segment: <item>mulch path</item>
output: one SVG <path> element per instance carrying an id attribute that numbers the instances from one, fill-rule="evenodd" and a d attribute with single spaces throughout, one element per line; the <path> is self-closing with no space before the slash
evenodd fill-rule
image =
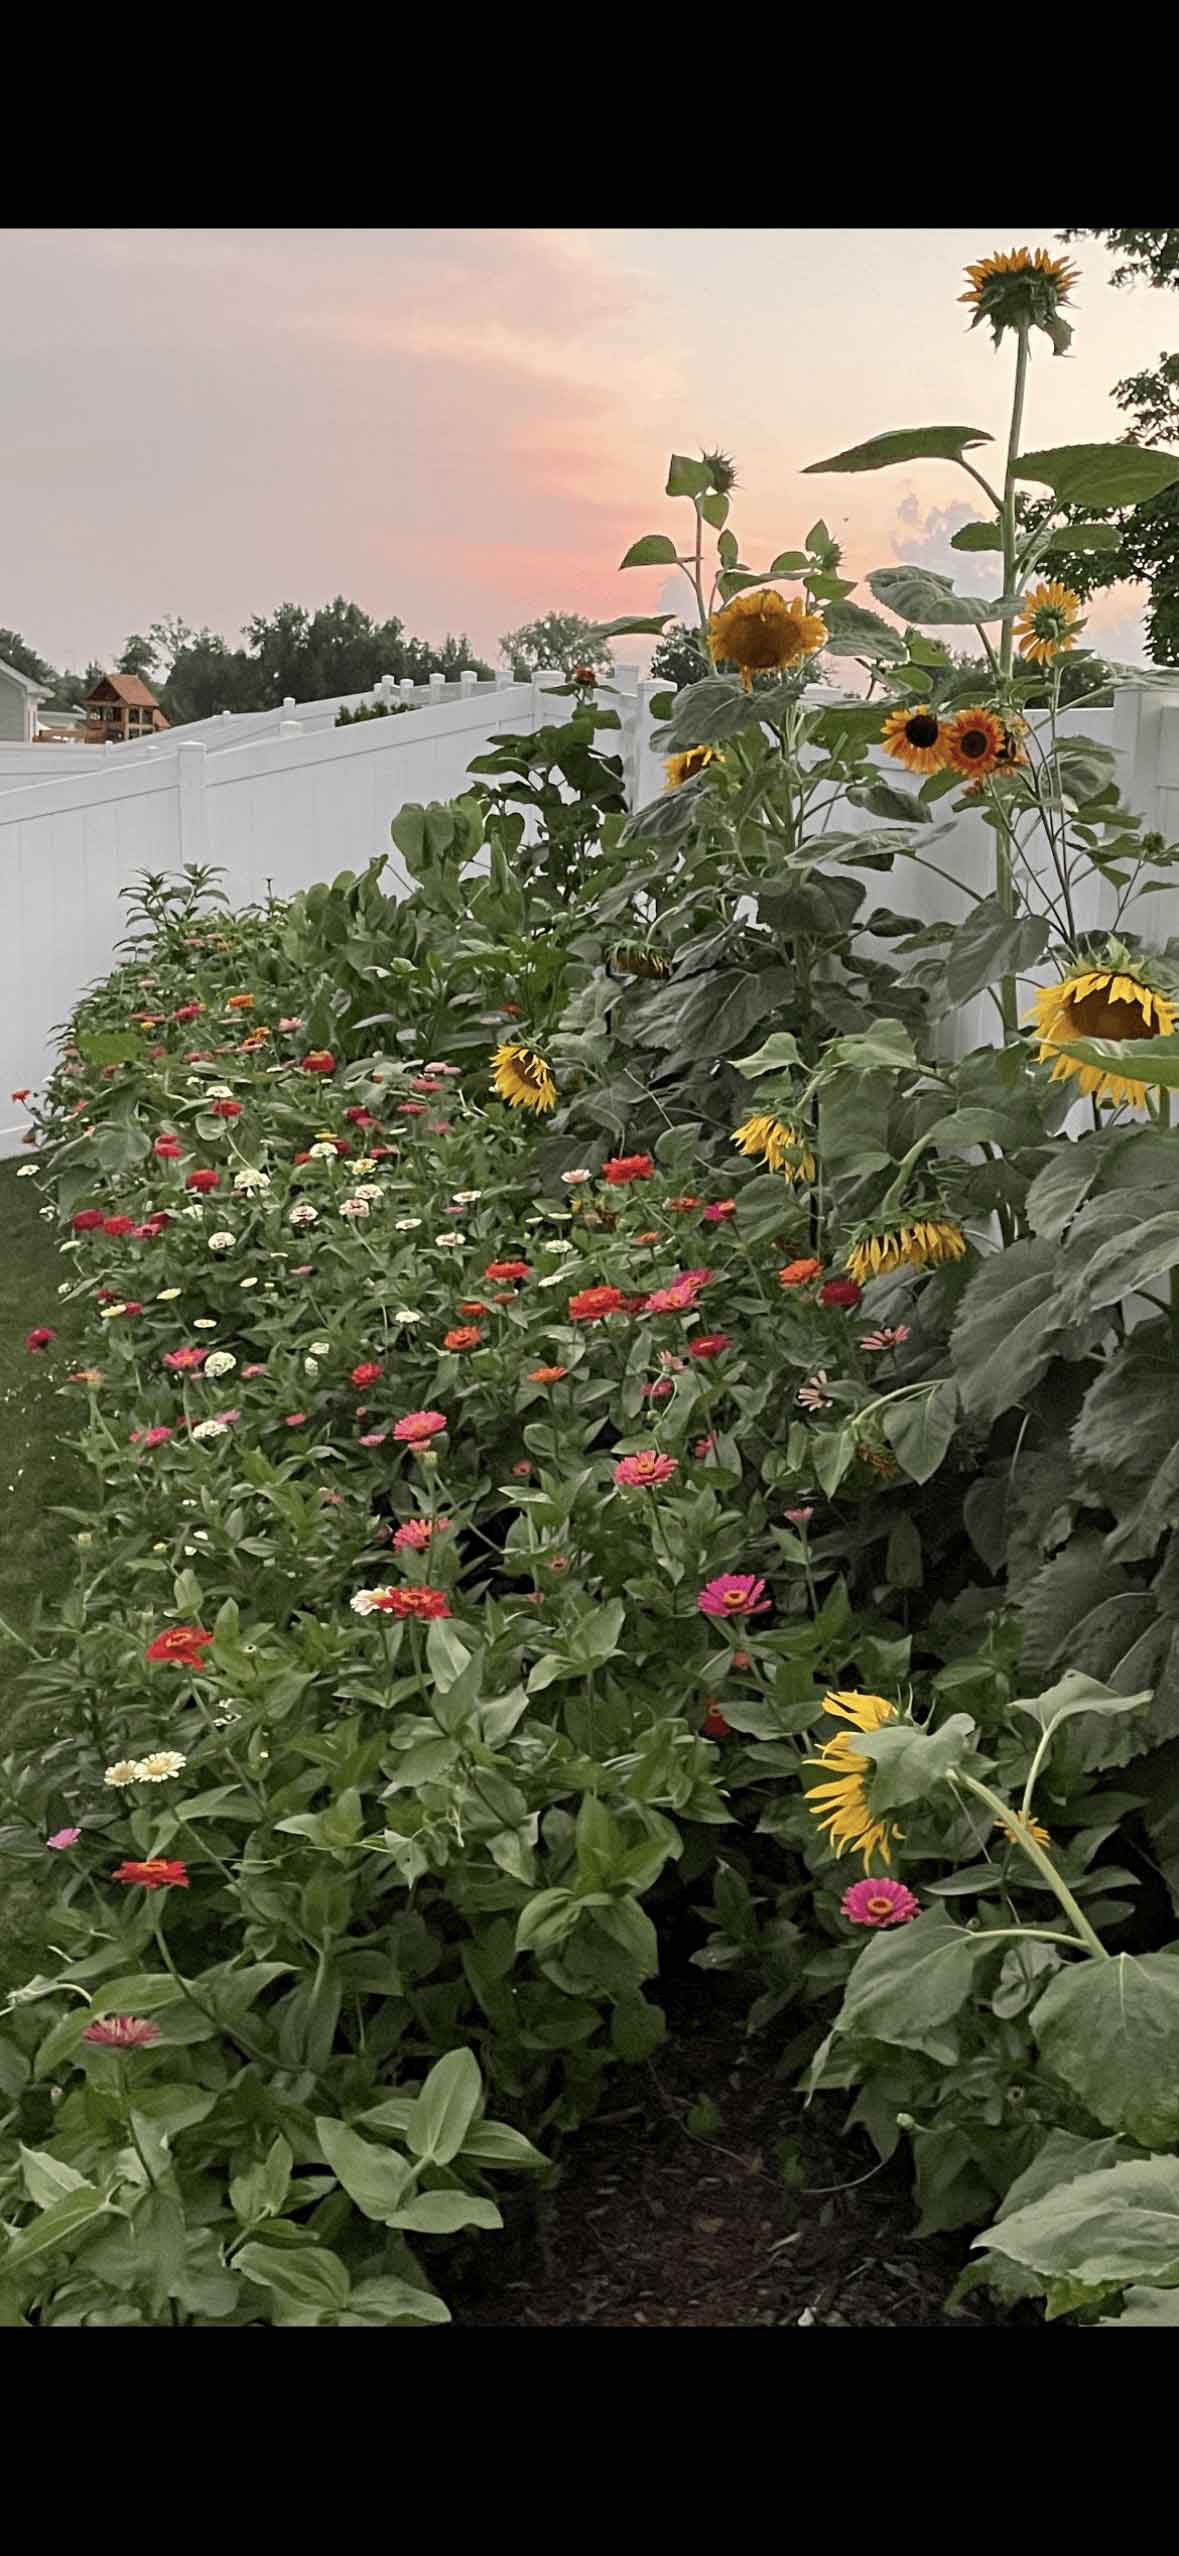
<path id="1" fill-rule="evenodd" d="M 852 2097 L 820 2096 L 807 2112 L 797 2091 L 773 2078 L 774 2036 L 745 2037 L 746 1985 L 696 1971 L 663 1987 L 669 2037 L 652 2062 L 615 2072 L 601 2113 L 566 2142 L 559 2184 L 539 2198 L 505 2206 L 506 2235 L 483 2238 L 455 2282 L 453 2258 L 442 2284 L 457 2325 L 536 2327 L 980 2326 L 1007 2321 L 978 2293 L 951 2311 L 946 2296 L 968 2256 L 970 2234 L 917 2240 L 905 2154 L 881 2168 L 865 2138 L 840 2134 Z M 688 2128 L 686 2118 L 704 2099 L 713 2108 L 706 2135 Z"/>

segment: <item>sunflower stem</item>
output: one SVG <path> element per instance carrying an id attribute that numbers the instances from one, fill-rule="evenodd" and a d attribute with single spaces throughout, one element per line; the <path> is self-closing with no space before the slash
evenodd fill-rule
<path id="1" fill-rule="evenodd" d="M 1072 1923 L 1081 1941 L 1093 1958 L 1107 1960 L 1111 1957 L 1095 1932 L 1060 1873 L 1033 1836 L 1024 1818 L 999 1796 L 975 1778 L 960 1770 L 950 1781 L 971 1793 L 989 1807 L 998 1823 L 1015 1833 L 1018 1843 L 1049 1884 Z"/>
<path id="2" fill-rule="evenodd" d="M 1016 551 L 1015 503 L 1017 462 L 1027 378 L 1029 334 L 1026 322 L 1018 329 L 1016 365 L 1001 516 L 1003 573 L 1002 590 L 1006 597 L 1015 575 Z M 1005 825 L 996 834 L 996 897 L 1005 913 L 1013 916 L 1016 910 L 1011 843 Z M 1000 984 L 1000 1004 L 1006 1035 L 1014 1036 L 1017 1029 L 1017 999 L 1013 977 L 1005 975 Z M 999 666 L 1002 677 L 1011 678 L 1014 640 L 1013 618 L 1009 613 L 1001 624 Z"/>

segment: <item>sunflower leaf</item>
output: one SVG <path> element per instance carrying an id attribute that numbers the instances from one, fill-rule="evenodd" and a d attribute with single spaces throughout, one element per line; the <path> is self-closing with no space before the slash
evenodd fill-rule
<path id="1" fill-rule="evenodd" d="M 946 989 L 951 1004 L 961 1004 L 1005 975 L 1019 975 L 1035 965 L 1048 943 L 1049 925 L 1045 917 L 1012 917 L 994 897 L 975 906 L 967 919 L 958 925 L 946 960 Z"/>
<path id="2" fill-rule="evenodd" d="M 1105 505 L 1135 505 L 1154 496 L 1179 479 L 1179 455 L 1125 443 L 1068 445 L 1021 454 L 1012 465 L 1016 476 L 1048 483 L 1060 504 Z"/>
<path id="3" fill-rule="evenodd" d="M 1003 547 L 1001 527 L 998 522 L 976 521 L 965 522 L 951 537 L 950 546 L 958 550 L 966 551 L 1001 552 Z"/>
<path id="4" fill-rule="evenodd" d="M 1045 2066 L 1068 2085 L 1106 2129 L 1124 2131 L 1148 2148 L 1169 2148 L 1179 2136 L 1179 2079 L 1173 2059 L 1179 2032 L 1179 1959 L 1165 1951 L 1145 1956 L 1120 1955 L 1106 1962 L 1083 1962 L 1054 1979 L 1032 2012 L 1032 2027 Z"/>
<path id="5" fill-rule="evenodd" d="M 907 622 L 923 625 L 985 624 L 1012 617 L 1021 607 L 1021 597 L 1011 593 L 994 599 L 956 594 L 951 581 L 913 563 L 873 571 L 866 580 L 876 599 Z"/>
<path id="6" fill-rule="evenodd" d="M 866 607 L 843 601 L 834 601 L 824 613 L 827 629 L 826 652 L 831 655 L 894 663 L 906 656 L 905 644 L 899 632 Z"/>
<path id="7" fill-rule="evenodd" d="M 1057 1246 L 1046 1238 L 1021 1239 L 984 1261 L 966 1291 L 950 1343 L 951 1358 L 958 1375 L 964 1405 L 970 1416 L 991 1420 L 1018 1403 L 1041 1378 L 1071 1325 L 1056 1292 Z"/>
<path id="8" fill-rule="evenodd" d="M 674 542 L 667 534 L 653 533 L 642 537 L 630 546 L 620 564 L 620 569 L 658 564 L 679 564 L 679 557 Z"/>
<path id="9" fill-rule="evenodd" d="M 993 440 L 987 431 L 961 426 L 931 426 L 886 432 L 805 468 L 802 476 L 830 472 L 865 472 L 922 458 L 960 459 L 963 450 Z"/>
<path id="10" fill-rule="evenodd" d="M 848 1745 L 854 1752 L 875 1762 L 870 1798 L 873 1815 L 931 1796 L 968 1757 L 974 1755 L 976 1725 L 971 1715 L 956 1712 L 936 1732 L 906 1724 L 894 1724 L 872 1731 L 848 1731 Z"/>
<path id="11" fill-rule="evenodd" d="M 1069 525 L 1053 532 L 1043 547 L 1047 553 L 1073 553 L 1087 551 L 1110 551 L 1119 548 L 1120 536 L 1116 526 L 1102 522 Z"/>
<path id="12" fill-rule="evenodd" d="M 737 679 L 712 675 L 685 687 L 676 697 L 672 718 L 657 741 L 657 751 L 670 753 L 724 741 L 761 722 L 767 697 L 745 692 Z"/>
<path id="13" fill-rule="evenodd" d="M 923 2051 L 943 2065 L 953 2065 L 958 2057 L 957 2035 L 946 2028 L 970 1996 L 977 1962 L 990 1948 L 952 1922 L 942 1908 L 934 1908 L 891 1935 L 877 1935 L 857 1960 L 834 2029 L 837 2035 L 852 2032 L 896 2046 Z"/>

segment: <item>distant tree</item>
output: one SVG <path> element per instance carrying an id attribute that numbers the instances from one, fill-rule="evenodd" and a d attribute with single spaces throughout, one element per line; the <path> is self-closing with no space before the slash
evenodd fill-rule
<path id="1" fill-rule="evenodd" d="M 242 711 L 272 706 L 262 697 L 257 672 L 244 650 L 229 648 L 223 637 L 206 629 L 190 633 L 175 657 L 159 697 L 166 716 L 174 726 L 216 715 L 223 710 Z"/>
<path id="2" fill-rule="evenodd" d="M 156 648 L 152 638 L 134 632 L 128 637 L 116 662 L 116 672 L 148 678 L 154 674 L 156 658 Z"/>
<path id="3" fill-rule="evenodd" d="M 190 626 L 177 616 L 172 615 L 151 624 L 148 636 L 156 661 L 169 673 L 183 650 L 190 645 L 196 635 Z"/>
<path id="4" fill-rule="evenodd" d="M 55 681 L 54 669 L 24 641 L 20 633 L 10 628 L 0 627 L 0 660 L 35 683 L 49 685 Z"/>
<path id="5" fill-rule="evenodd" d="M 1114 271 L 1111 280 L 1115 287 L 1144 282 L 1156 289 L 1179 285 L 1179 229 L 1074 229 L 1062 230 L 1058 237 L 1067 242 L 1091 238 L 1105 243 L 1111 253 L 1123 261 Z"/>
<path id="6" fill-rule="evenodd" d="M 570 677 L 578 666 L 585 665 L 606 676 L 613 671 L 613 654 L 608 644 L 593 637 L 594 624 L 575 612 L 552 611 L 501 636 L 500 655 L 517 680 L 527 680 L 541 671 L 552 670 Z"/>
<path id="7" fill-rule="evenodd" d="M 703 679 L 714 670 L 699 632 L 681 622 L 674 622 L 665 630 L 652 653 L 649 670 L 652 677 L 672 685 L 679 690 Z"/>
<path id="8" fill-rule="evenodd" d="M 1123 581 L 1146 582 L 1150 591 L 1146 617 L 1147 640 L 1152 660 L 1159 665 L 1179 664 L 1179 484 L 1132 508 L 1072 507 L 1066 521 L 1109 522 L 1117 532 L 1115 548 L 1051 553 L 1050 570 L 1084 599 Z M 1147 446 L 1179 441 L 1179 355 L 1162 352 L 1157 367 L 1125 378 L 1114 386 L 1113 398 L 1130 420 L 1125 440 Z M 1066 242 L 1089 237 L 1103 241 L 1119 261 L 1111 280 L 1116 288 L 1144 282 L 1154 289 L 1179 288 L 1179 230 L 1068 230 L 1059 234 Z M 1025 500 L 1020 511 L 1029 526 L 1044 518 L 1051 501 Z"/>

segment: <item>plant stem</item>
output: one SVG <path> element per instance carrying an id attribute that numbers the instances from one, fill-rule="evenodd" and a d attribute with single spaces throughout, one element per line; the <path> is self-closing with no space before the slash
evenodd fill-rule
<path id="1" fill-rule="evenodd" d="M 997 1795 L 975 1778 L 959 1770 L 953 1780 L 986 1804 L 1000 1824 L 1014 1830 L 1019 1844 L 1050 1886 L 1075 1927 L 1081 1942 L 1094 1958 L 1106 1960 L 1110 1957 L 1063 1878 L 1033 1836 L 1023 1817 Z"/>
<path id="2" fill-rule="evenodd" d="M 1001 517 L 1003 574 L 1001 591 L 1007 596 L 1015 575 L 1016 547 L 1015 516 L 1015 464 L 1018 458 L 1028 365 L 1028 329 L 1025 323 L 1018 331 L 1016 365 Z M 996 897 L 1005 913 L 1014 915 L 1016 909 L 1010 838 L 1004 829 L 996 834 Z M 1013 1036 L 1017 1028 L 1017 1006 L 1014 980 L 1005 975 L 1000 984 L 1000 1005 L 1006 1034 Z M 1013 619 L 1009 614 L 1001 624 L 999 666 L 1002 677 L 1011 677 L 1014 640 Z"/>

